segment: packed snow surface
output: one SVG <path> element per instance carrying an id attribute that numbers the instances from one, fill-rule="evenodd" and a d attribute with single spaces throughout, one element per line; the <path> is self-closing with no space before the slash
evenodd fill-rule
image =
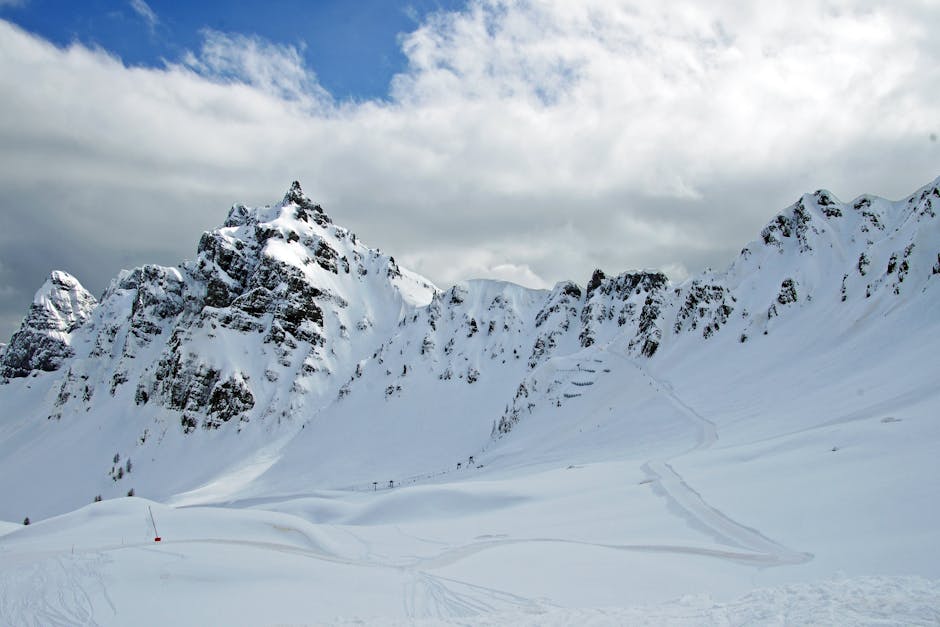
<path id="1" fill-rule="evenodd" d="M 147 267 L 121 275 L 97 305 L 69 275 L 52 276 L 23 326 L 0 402 L 0 561 L 0 624 L 204 624 L 474 625 L 761 624 L 927 625 L 940 623 L 940 387 L 940 228 L 940 179 L 897 203 L 866 196 L 843 204 L 824 191 L 808 194 L 773 220 L 725 273 L 706 273 L 676 287 L 658 273 L 596 274 L 585 288 L 567 282 L 545 292 L 494 281 L 467 281 L 443 292 L 357 241 L 293 187 L 280 205 L 253 211 L 236 205 L 224 227 L 204 236 L 198 259 L 178 269 Z M 37 362 L 34 338 L 56 359 Z"/>

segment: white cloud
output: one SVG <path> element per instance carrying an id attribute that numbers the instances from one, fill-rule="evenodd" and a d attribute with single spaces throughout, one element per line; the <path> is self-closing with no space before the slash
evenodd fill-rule
<path id="1" fill-rule="evenodd" d="M 184 66 L 215 82 L 247 85 L 267 94 L 292 101 L 299 101 L 320 108 L 331 101 L 329 94 L 319 86 L 314 73 L 305 66 L 301 47 L 277 45 L 258 37 L 239 34 L 228 34 L 205 28 L 203 32 L 203 43 L 198 55 L 188 51 L 183 60 Z"/>
<path id="2" fill-rule="evenodd" d="M 25 6 L 28 0 L 0 0 L 0 8 L 5 7 L 18 7 Z"/>
<path id="3" fill-rule="evenodd" d="M 151 32 L 153 32 L 160 21 L 157 15 L 148 4 L 145 0 L 129 0 L 129 4 L 135 13 L 144 20 Z"/>
<path id="4" fill-rule="evenodd" d="M 543 287 L 565 278 L 586 281 L 592 269 L 667 268 L 679 274 L 725 265 L 773 213 L 806 191 L 825 186 L 843 197 L 868 192 L 898 197 L 939 174 L 940 143 L 928 138 L 940 129 L 940 6 L 914 0 L 891 3 L 803 0 L 776 6 L 739 1 L 651 3 L 591 0 L 478 0 L 461 13 L 435 13 L 402 40 L 409 67 L 392 81 L 390 101 L 336 102 L 320 87 L 297 46 L 272 43 L 252 36 L 205 31 L 203 47 L 162 69 L 129 68 L 108 54 L 76 45 L 62 50 L 0 22 L 0 248 L 18 259 L 22 293 L 32 294 L 53 263 L 73 272 L 97 291 L 119 266 L 151 261 L 172 264 L 193 251 L 200 230 L 219 224 L 229 202 L 271 203 L 295 177 L 336 219 L 442 285 L 474 275 L 511 278 Z"/>

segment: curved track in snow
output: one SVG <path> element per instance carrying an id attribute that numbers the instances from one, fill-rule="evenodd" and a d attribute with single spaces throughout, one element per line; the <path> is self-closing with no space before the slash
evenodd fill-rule
<path id="1" fill-rule="evenodd" d="M 0 577 L 0 622 L 6 624 L 48 626 L 98 625 L 100 620 L 113 621 L 115 617 L 115 609 L 101 575 L 101 567 L 106 558 L 100 554 L 71 556 L 59 555 L 47 558 L 29 566 L 26 572 L 17 572 L 15 576 Z M 103 598 L 109 610 L 103 616 L 101 611 L 96 611 L 95 598 Z"/>
<path id="2" fill-rule="evenodd" d="M 656 493 L 668 501 L 672 509 L 679 512 L 691 525 L 706 531 L 720 543 L 742 549 L 751 555 L 752 561 L 765 565 L 788 565 L 805 563 L 815 557 L 810 553 L 796 551 L 769 538 L 757 530 L 737 521 L 706 501 L 669 462 L 683 455 L 711 448 L 719 439 L 717 425 L 705 417 L 677 395 L 671 384 L 657 378 L 635 361 L 616 351 L 604 350 L 609 354 L 616 355 L 634 367 L 662 393 L 694 424 L 700 428 L 700 434 L 697 443 L 687 451 L 664 460 L 649 460 L 640 467 L 648 478 L 647 482 Z"/>
<path id="3" fill-rule="evenodd" d="M 718 541 L 724 544 L 738 547 L 752 553 L 754 560 L 765 565 L 784 565 L 805 563 L 813 558 L 812 554 L 795 551 L 765 536 L 757 530 L 738 522 L 710 504 L 680 476 L 669 463 L 664 461 L 649 461 L 641 467 L 650 479 L 650 484 L 657 493 L 662 496 L 692 524 L 705 529 Z"/>
<path id="4" fill-rule="evenodd" d="M 699 441 L 687 453 L 712 447 L 719 439 L 717 425 L 712 421 L 706 418 L 677 395 L 671 384 L 656 377 L 634 360 L 618 352 L 603 348 L 604 352 L 618 357 L 636 369 L 641 375 L 649 380 L 658 391 L 668 398 L 673 405 L 700 429 Z"/>

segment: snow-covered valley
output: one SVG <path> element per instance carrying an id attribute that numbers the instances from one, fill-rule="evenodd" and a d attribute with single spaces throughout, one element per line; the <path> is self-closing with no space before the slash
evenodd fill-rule
<path id="1" fill-rule="evenodd" d="M 203 236 L 196 259 L 177 268 L 150 266 L 123 273 L 98 301 L 66 273 L 53 273 L 0 359 L 0 518 L 11 522 L 0 529 L 0 622 L 12 624 L 348 624 L 421 624 L 936 624 L 940 619 L 940 420 L 940 339 L 940 183 L 940 178 L 896 203 L 865 195 L 845 204 L 824 191 L 808 194 L 775 217 L 725 272 L 708 271 L 677 286 L 655 271 L 593 276 L 585 286 L 565 282 L 546 292 L 494 281 L 466 281 L 443 292 L 336 225 L 294 185 L 279 205 L 258 209 L 234 206 L 224 226 Z"/>

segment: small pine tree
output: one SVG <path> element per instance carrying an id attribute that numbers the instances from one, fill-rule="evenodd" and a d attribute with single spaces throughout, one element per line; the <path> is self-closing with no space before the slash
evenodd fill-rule
<path id="1" fill-rule="evenodd" d="M 100 495 L 96 495 L 94 499 L 94 502 L 100 502 L 103 500 L 101 495 L 99 494 Z"/>
<path id="2" fill-rule="evenodd" d="M 130 473 L 132 470 L 132 463 L 130 458 L 128 458 L 126 462 L 125 468 L 127 473 Z"/>
<path id="3" fill-rule="evenodd" d="M 135 496 L 135 491 L 132 487 L 128 492 L 126 496 L 131 497 Z"/>
<path id="4" fill-rule="evenodd" d="M 119 453 L 115 453 L 114 457 L 113 458 L 113 463 L 115 464 L 119 463 L 120 459 L 120 457 Z"/>
<path id="5" fill-rule="evenodd" d="M 23 525 L 26 526 L 30 525 L 30 520 L 28 516 L 24 518 Z"/>

